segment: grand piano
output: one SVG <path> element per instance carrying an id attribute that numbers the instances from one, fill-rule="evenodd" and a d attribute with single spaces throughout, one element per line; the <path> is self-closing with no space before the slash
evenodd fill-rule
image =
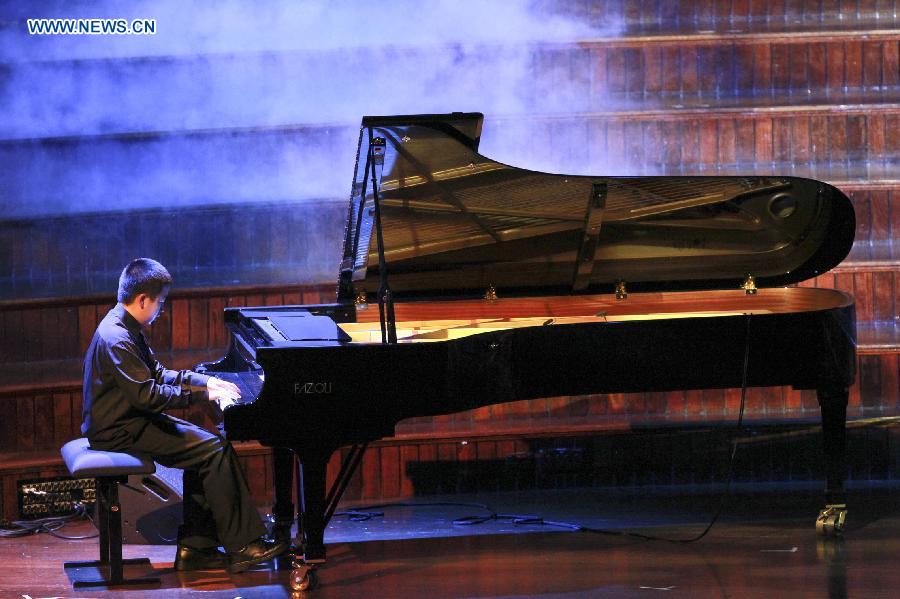
<path id="1" fill-rule="evenodd" d="M 316 585 L 316 567 L 325 562 L 324 530 L 368 442 L 394 434 L 394 426 L 405 418 L 445 414 L 508 401 L 567 395 L 786 385 L 816 391 L 821 408 L 826 478 L 826 505 L 816 522 L 821 533 L 840 534 L 844 521 L 845 422 L 848 390 L 855 378 L 855 316 L 853 298 L 838 290 L 790 286 L 830 270 L 848 254 L 854 238 L 855 216 L 849 199 L 833 186 L 813 180 L 779 176 L 705 177 L 624 177 L 547 174 L 506 165 L 478 153 L 483 116 L 478 113 L 368 117 L 362 119 L 334 304 L 229 308 L 224 316 L 232 341 L 225 357 L 197 368 L 240 384 L 242 402 L 224 409 L 224 432 L 232 441 L 255 440 L 274 449 L 276 537 L 288 538 L 295 515 L 291 494 L 296 467 L 299 521 L 292 587 L 303 590 Z M 326 467 L 334 451 L 351 445 L 333 487 L 326 489 Z"/>

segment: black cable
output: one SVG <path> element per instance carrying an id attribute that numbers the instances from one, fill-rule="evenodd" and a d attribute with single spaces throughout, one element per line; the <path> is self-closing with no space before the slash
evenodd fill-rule
<path id="1" fill-rule="evenodd" d="M 68 523 L 82 518 L 86 518 L 92 521 L 85 507 L 80 502 L 73 505 L 75 511 L 73 514 L 62 516 L 40 518 L 33 520 L 19 520 L 0 523 L 0 538 L 15 538 L 44 532 L 61 539 L 70 540 L 78 540 L 96 538 L 99 534 L 76 536 L 63 535 L 56 532 L 62 528 Z"/>

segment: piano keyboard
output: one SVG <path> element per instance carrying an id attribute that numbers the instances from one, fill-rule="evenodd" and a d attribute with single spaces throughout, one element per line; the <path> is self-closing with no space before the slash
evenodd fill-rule
<path id="1" fill-rule="evenodd" d="M 249 371 L 245 372 L 209 372 L 209 374 L 218 378 L 235 384 L 240 390 L 241 398 L 235 403 L 247 403 L 255 401 L 261 391 L 263 384 L 263 376 L 261 371 Z"/>

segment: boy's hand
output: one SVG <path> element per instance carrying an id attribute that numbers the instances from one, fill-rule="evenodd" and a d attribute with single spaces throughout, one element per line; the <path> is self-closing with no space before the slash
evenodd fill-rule
<path id="1" fill-rule="evenodd" d="M 239 388 L 231 382 L 225 381 L 214 377 L 210 377 L 207 384 L 207 389 L 210 401 L 218 403 L 219 407 L 224 410 L 227 407 L 234 404 L 241 397 Z"/>

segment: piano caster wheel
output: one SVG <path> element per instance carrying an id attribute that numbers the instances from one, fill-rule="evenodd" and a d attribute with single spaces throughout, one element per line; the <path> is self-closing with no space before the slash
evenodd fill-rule
<path id="1" fill-rule="evenodd" d="M 833 537 L 842 536 L 847 513 L 846 504 L 830 504 L 825 506 L 820 512 L 816 522 L 816 529 L 819 535 L 827 537 Z"/>
<path id="2" fill-rule="evenodd" d="M 291 572 L 290 581 L 290 586 L 293 591 L 312 591 L 318 584 L 318 579 L 317 570 L 307 565 L 302 565 L 293 568 Z"/>

